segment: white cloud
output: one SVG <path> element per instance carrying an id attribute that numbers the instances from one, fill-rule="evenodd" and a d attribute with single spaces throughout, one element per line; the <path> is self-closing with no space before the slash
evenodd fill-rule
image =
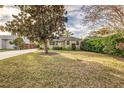
<path id="1" fill-rule="evenodd" d="M 88 33 L 89 32 L 87 28 L 82 25 L 81 22 L 82 18 L 83 18 L 81 14 L 81 6 L 79 5 L 69 5 L 67 6 L 66 4 L 65 8 L 68 12 L 68 15 L 67 15 L 69 18 L 67 25 L 67 29 L 73 33 L 74 33 L 74 36 L 79 37 L 86 36 Z M 4 6 L 4 7 L 0 9 L 0 25 L 2 25 L 6 22 L 12 19 L 12 15 L 14 14 L 15 15 L 19 13 L 20 11 L 16 8 L 12 6 Z M 10 33 L 6 32 L 1 33 L 0 31 L 0 34 L 8 34 Z"/>
<path id="2" fill-rule="evenodd" d="M 2 8 L 0 8 L 0 25 L 2 25 L 13 18 L 12 17 L 13 14 L 16 15 L 20 12 L 19 9 L 16 8 L 11 6 L 5 6 Z"/>
<path id="3" fill-rule="evenodd" d="M 17 14 L 18 13 L 18 9 L 13 7 L 4 6 L 3 8 L 0 8 L 0 15 L 6 15 L 4 14 L 8 15 Z"/>
<path id="4" fill-rule="evenodd" d="M 83 15 L 80 14 L 82 14 L 81 9 L 82 6 L 76 6 L 72 5 L 74 6 L 67 6 L 65 7 L 68 12 L 68 20 L 69 18 L 67 25 L 67 30 L 72 31 L 70 32 L 74 33 L 74 36 L 79 37 L 86 37 L 87 36 L 89 32 L 87 28 L 87 27 L 82 25 L 82 21 Z"/>
<path id="5" fill-rule="evenodd" d="M 0 25 L 3 25 L 8 21 L 12 20 L 12 15 L 17 15 L 20 11 L 16 8 L 12 6 L 5 6 L 2 8 L 0 8 Z M 10 35 L 10 33 L 8 32 L 0 32 L 0 35 Z"/>
<path id="6" fill-rule="evenodd" d="M 77 10 L 78 10 L 82 7 L 79 5 L 66 5 L 65 8 L 68 12 L 74 11 Z"/>
<path id="7" fill-rule="evenodd" d="M 74 28 L 73 26 L 67 27 L 67 30 L 71 31 L 74 35 L 72 36 L 79 37 L 86 37 L 88 35 L 89 31 L 88 29 L 87 31 L 87 27 L 84 27 L 80 25 L 76 25 Z"/>

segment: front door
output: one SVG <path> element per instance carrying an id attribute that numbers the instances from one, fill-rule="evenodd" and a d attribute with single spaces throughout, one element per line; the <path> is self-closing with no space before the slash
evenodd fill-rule
<path id="1" fill-rule="evenodd" d="M 74 43 L 72 43 L 72 50 L 76 50 L 76 44 Z"/>

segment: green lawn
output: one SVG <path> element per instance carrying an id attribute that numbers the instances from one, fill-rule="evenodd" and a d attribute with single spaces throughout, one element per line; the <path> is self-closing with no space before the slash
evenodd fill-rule
<path id="1" fill-rule="evenodd" d="M 124 87 L 124 59 L 110 56 L 101 54 L 88 52 L 72 51 L 51 51 L 58 53 L 54 55 L 44 55 L 38 52 L 27 54 L 22 55 L 20 56 L 9 58 L 5 60 L 0 61 L 0 87 Z"/>
<path id="2" fill-rule="evenodd" d="M 15 49 L 0 49 L 0 52 L 2 52 L 14 50 Z"/>

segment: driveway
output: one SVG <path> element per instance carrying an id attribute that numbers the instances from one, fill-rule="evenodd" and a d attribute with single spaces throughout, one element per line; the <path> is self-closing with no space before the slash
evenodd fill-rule
<path id="1" fill-rule="evenodd" d="M 37 49 L 29 49 L 25 50 L 16 50 L 12 51 L 0 52 L 0 60 L 1 60 L 11 57 L 18 56 L 19 55 L 28 53 L 37 51 Z"/>

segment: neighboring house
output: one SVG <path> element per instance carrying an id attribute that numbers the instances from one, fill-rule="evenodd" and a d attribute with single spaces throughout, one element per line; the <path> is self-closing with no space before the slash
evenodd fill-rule
<path id="1" fill-rule="evenodd" d="M 0 49 L 13 49 L 14 47 L 14 45 L 11 45 L 9 42 L 15 39 L 15 36 L 7 35 L 0 35 Z"/>
<path id="2" fill-rule="evenodd" d="M 0 35 L 0 49 L 14 49 L 16 46 L 10 44 L 10 41 L 12 41 L 17 38 L 17 36 L 11 35 Z M 30 41 L 26 38 L 24 37 L 23 39 L 25 43 L 25 48 L 34 48 L 36 46 L 34 44 L 30 43 Z"/>
<path id="3" fill-rule="evenodd" d="M 78 50 L 80 48 L 80 44 L 82 40 L 82 39 L 74 37 L 59 37 L 61 38 L 54 39 L 49 42 L 49 48 L 51 49 L 55 47 L 69 48 L 72 48 L 72 45 L 75 45 Z"/>

